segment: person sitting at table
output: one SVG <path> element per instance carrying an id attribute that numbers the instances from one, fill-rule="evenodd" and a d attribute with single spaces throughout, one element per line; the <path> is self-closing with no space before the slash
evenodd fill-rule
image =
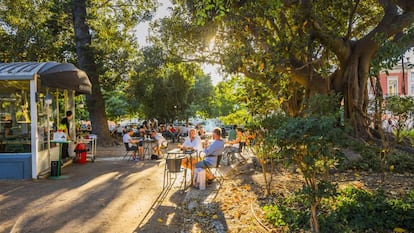
<path id="1" fill-rule="evenodd" d="M 193 151 L 197 152 L 201 152 L 202 150 L 202 142 L 199 136 L 198 136 L 195 128 L 191 128 L 193 129 L 190 129 L 188 137 L 186 137 L 184 142 L 183 144 L 178 146 L 181 150 L 185 151 L 189 151 L 193 152 Z M 181 163 L 184 168 L 190 168 L 192 173 L 193 178 L 195 165 L 197 163 L 197 159 L 192 157 L 191 161 L 189 158 L 184 158 Z"/>
<path id="2" fill-rule="evenodd" d="M 237 128 L 236 137 L 235 139 L 227 141 L 225 145 L 225 149 L 224 154 L 226 154 L 237 153 L 239 150 L 239 146 L 242 139 L 242 130 L 241 128 Z"/>
<path id="3" fill-rule="evenodd" d="M 167 133 L 168 131 L 169 136 L 172 140 L 173 143 L 175 143 L 175 139 L 177 138 L 178 134 L 177 130 L 171 123 L 167 129 Z"/>
<path id="4" fill-rule="evenodd" d="M 195 164 L 195 168 L 202 168 L 204 169 L 208 167 L 215 167 L 217 164 L 217 159 L 218 155 L 222 155 L 222 154 L 224 150 L 224 142 L 221 138 L 221 129 L 219 128 L 214 128 L 212 133 L 213 139 L 214 141 L 204 150 L 205 156 L 204 160 L 199 161 Z M 210 173 L 208 169 L 206 171 L 206 177 L 207 183 L 211 183 L 215 178 L 213 174 Z"/>
<path id="5" fill-rule="evenodd" d="M 165 138 L 159 133 L 158 134 L 156 130 L 152 130 L 151 133 L 151 138 L 153 138 L 154 139 L 156 143 L 155 144 L 152 148 L 153 152 L 153 154 L 152 158 L 160 159 L 161 158 L 163 154 L 162 155 L 161 149 L 166 148 L 168 144 Z"/>
<path id="6" fill-rule="evenodd" d="M 186 137 L 184 143 L 180 146 L 179 146 L 181 150 L 185 150 L 200 151 L 202 150 L 201 139 L 197 134 L 197 130 L 195 128 L 191 128 L 193 129 L 190 129 L 188 137 Z"/>
<path id="7" fill-rule="evenodd" d="M 134 134 L 134 130 L 131 128 L 126 131 L 128 132 L 123 135 L 123 143 L 128 143 L 128 147 L 132 150 L 133 150 L 133 160 L 136 160 L 136 156 L 139 146 L 140 151 L 139 152 L 140 160 L 143 160 L 143 156 L 144 152 L 143 144 L 142 140 L 136 140 L 132 139 L 132 135 Z M 142 147 L 142 151 L 141 149 Z"/>
<path id="8" fill-rule="evenodd" d="M 145 127 L 142 125 L 140 125 L 138 129 L 138 135 L 139 137 L 144 139 L 147 133 Z"/>

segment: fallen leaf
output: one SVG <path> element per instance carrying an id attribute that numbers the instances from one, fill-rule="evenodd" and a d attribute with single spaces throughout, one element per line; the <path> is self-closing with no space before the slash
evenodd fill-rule
<path id="1" fill-rule="evenodd" d="M 406 232 L 406 230 L 402 228 L 395 228 L 394 227 L 393 232 L 402 233 Z"/>
<path id="2" fill-rule="evenodd" d="M 202 212 L 198 212 L 197 215 L 200 217 L 204 217 L 205 216 Z"/>

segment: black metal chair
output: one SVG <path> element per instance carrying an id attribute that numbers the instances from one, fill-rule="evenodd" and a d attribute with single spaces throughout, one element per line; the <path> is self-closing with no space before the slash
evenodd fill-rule
<path id="1" fill-rule="evenodd" d="M 128 161 L 132 160 L 133 154 L 135 150 L 135 148 L 133 148 L 129 147 L 129 143 L 124 143 L 126 151 L 123 157 L 123 160 L 128 157 Z"/>
<path id="2" fill-rule="evenodd" d="M 224 174 L 219 170 L 220 165 L 223 155 L 218 155 L 217 157 L 217 161 L 216 166 L 210 167 L 206 167 L 206 168 L 215 178 L 219 183 L 221 185 L 224 181 Z"/>
<path id="3" fill-rule="evenodd" d="M 233 160 L 237 160 L 241 163 L 245 163 L 247 160 L 244 156 L 244 148 L 246 144 L 245 142 L 239 142 L 239 146 L 236 151 L 227 152 L 225 155 L 227 163 L 227 166 L 229 166 L 231 162 L 235 161 Z"/>

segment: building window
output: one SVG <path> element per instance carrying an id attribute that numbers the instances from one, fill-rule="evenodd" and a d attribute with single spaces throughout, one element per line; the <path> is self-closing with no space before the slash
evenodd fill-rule
<path id="1" fill-rule="evenodd" d="M 387 77 L 387 94 L 390 96 L 394 95 L 398 95 L 398 78 L 396 77 Z"/>

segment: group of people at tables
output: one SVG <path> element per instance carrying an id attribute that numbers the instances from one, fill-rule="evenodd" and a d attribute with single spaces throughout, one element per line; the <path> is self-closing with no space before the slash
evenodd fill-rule
<path id="1" fill-rule="evenodd" d="M 134 135 L 134 130 L 131 128 L 127 130 L 127 131 L 123 136 L 123 142 L 124 144 L 128 144 L 129 149 L 133 151 L 133 154 L 132 159 L 135 160 L 139 160 L 144 161 L 144 143 L 146 134 L 146 130 L 140 130 L 139 133 L 139 138 L 135 138 L 131 137 Z M 162 156 L 162 154 L 161 149 L 167 147 L 168 144 L 166 139 L 159 133 L 155 130 L 150 131 L 150 136 L 154 143 L 152 150 L 153 152 L 152 157 L 153 159 L 155 155 L 158 158 Z M 139 155 L 139 159 L 137 157 L 137 152 Z"/>
<path id="2" fill-rule="evenodd" d="M 196 128 L 191 128 L 183 144 L 178 146 L 183 152 L 188 151 L 197 153 L 198 156 L 182 159 L 182 167 L 191 169 L 192 177 L 194 177 L 194 173 L 197 168 L 206 169 L 206 182 L 209 184 L 214 181 L 215 177 L 207 168 L 216 167 L 219 154 L 220 155 L 233 152 L 238 149 L 241 137 L 236 134 L 236 138 L 231 138 L 225 142 L 222 136 L 222 132 L 220 128 L 214 128 L 212 132 L 212 140 L 202 140 L 199 135 Z M 139 153 L 140 160 L 144 159 L 143 139 L 132 139 L 133 131 L 131 128 L 123 137 L 124 143 L 129 143 L 131 148 L 134 148 L 134 152 L 133 159 L 136 160 L 137 150 Z M 160 149 L 162 148 L 165 138 L 154 130 L 151 133 L 151 137 L 155 140 L 155 144 L 152 149 L 154 154 L 162 156 Z"/>

